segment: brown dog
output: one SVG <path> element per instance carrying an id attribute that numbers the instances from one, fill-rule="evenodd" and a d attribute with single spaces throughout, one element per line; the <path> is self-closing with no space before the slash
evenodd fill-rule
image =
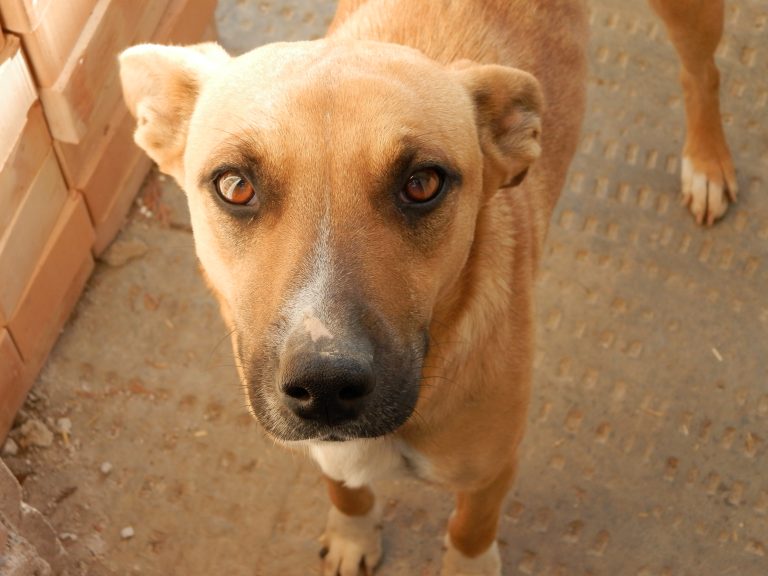
<path id="1" fill-rule="evenodd" d="M 198 257 L 231 329 L 241 378 L 252 412 L 274 439 L 309 452 L 324 471 L 332 504 L 325 537 L 324 574 L 356 575 L 360 567 L 374 568 L 380 558 L 380 507 L 367 484 L 391 473 L 408 472 L 456 492 L 458 502 L 449 523 L 442 574 L 500 574 L 501 564 L 495 538 L 500 507 L 513 478 L 529 400 L 532 358 L 532 289 L 547 224 L 576 146 L 584 106 L 586 9 L 579 1 L 484 0 L 371 0 L 342 2 L 328 37 L 320 41 L 267 45 L 234 59 L 214 44 L 189 47 L 136 46 L 120 56 L 125 97 L 138 122 L 135 141 L 187 191 Z M 722 30 L 722 3 L 714 0 L 654 0 L 682 57 L 688 124 L 683 167 L 683 195 L 699 222 L 713 223 L 736 195 L 735 180 L 720 121 L 713 54 Z"/>

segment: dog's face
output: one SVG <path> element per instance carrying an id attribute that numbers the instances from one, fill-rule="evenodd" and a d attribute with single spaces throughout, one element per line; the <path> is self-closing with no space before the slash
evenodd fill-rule
<path id="1" fill-rule="evenodd" d="M 472 249 L 475 226 L 482 206 L 500 185 L 520 180 L 538 152 L 538 115 L 540 100 L 537 84 L 531 76 L 511 68 L 462 64 L 448 69 L 405 47 L 378 43 L 319 41 L 266 46 L 234 59 L 212 44 L 189 48 L 138 46 L 121 56 L 121 76 L 128 106 L 138 120 L 136 140 L 164 170 L 178 180 L 187 193 L 198 257 L 231 325 L 237 361 L 252 411 L 271 435 L 281 440 L 341 440 L 385 435 L 405 423 L 417 404 L 433 315 L 440 306 L 462 307 L 456 292 Z"/>

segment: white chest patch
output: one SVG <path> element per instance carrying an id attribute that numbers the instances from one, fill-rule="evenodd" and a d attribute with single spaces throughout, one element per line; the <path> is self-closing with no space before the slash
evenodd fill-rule
<path id="1" fill-rule="evenodd" d="M 318 464 L 326 476 L 338 481 L 342 481 L 351 488 L 359 487 L 373 481 L 407 475 L 412 475 L 429 480 L 432 476 L 430 463 L 422 455 L 411 448 L 402 440 L 392 437 L 382 438 L 353 440 L 342 442 L 312 442 L 308 444 L 310 455 Z"/>

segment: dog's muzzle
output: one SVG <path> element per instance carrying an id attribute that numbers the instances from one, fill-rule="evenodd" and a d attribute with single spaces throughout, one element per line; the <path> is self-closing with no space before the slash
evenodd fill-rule
<path id="1" fill-rule="evenodd" d="M 390 434 L 406 422 L 413 412 L 419 395 L 421 368 L 425 352 L 425 339 L 419 331 L 411 338 L 404 338 L 383 321 L 364 311 L 341 321 L 339 315 L 329 318 L 308 311 L 286 329 L 276 324 L 275 336 L 260 340 L 274 343 L 274 347 L 239 349 L 239 356 L 259 359 L 245 365 L 245 375 L 249 402 L 255 416 L 272 436 L 281 441 L 328 440 L 334 441 L 377 437 Z"/>

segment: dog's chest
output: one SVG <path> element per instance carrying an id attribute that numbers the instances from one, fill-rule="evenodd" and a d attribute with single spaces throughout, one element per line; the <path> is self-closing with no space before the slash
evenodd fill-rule
<path id="1" fill-rule="evenodd" d="M 312 443 L 309 448 L 310 454 L 320 467 L 325 475 L 335 480 L 342 481 L 349 487 L 358 487 L 376 480 L 406 475 L 414 475 L 423 479 L 431 479 L 433 475 L 430 462 L 400 439 L 388 437 L 384 438 L 351 440 L 343 442 L 322 442 Z"/>

